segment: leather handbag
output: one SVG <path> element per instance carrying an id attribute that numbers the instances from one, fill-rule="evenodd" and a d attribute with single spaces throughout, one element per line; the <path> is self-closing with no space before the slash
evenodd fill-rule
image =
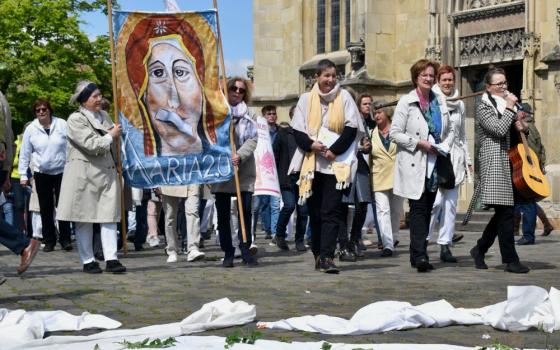
<path id="1" fill-rule="evenodd" d="M 451 160 L 450 155 L 445 156 L 441 155 L 441 154 L 437 156 L 436 166 L 437 170 L 438 182 L 439 187 L 446 189 L 453 189 L 455 186 L 455 177 L 453 167 Z"/>

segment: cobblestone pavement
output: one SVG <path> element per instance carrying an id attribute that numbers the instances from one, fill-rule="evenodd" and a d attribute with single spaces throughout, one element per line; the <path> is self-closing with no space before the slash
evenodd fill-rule
<path id="1" fill-rule="evenodd" d="M 257 305 L 257 320 L 271 321 L 295 316 L 320 313 L 348 318 L 362 306 L 376 301 L 399 300 L 419 304 L 444 298 L 455 306 L 471 308 L 484 306 L 505 300 L 507 285 L 536 285 L 548 290 L 551 286 L 560 287 L 559 258 L 560 239 L 557 231 L 546 237 L 538 237 L 537 245 L 517 247 L 520 257 L 532 269 L 529 274 L 519 275 L 503 272 L 497 242 L 487 255 L 488 271 L 475 270 L 468 254 L 480 233 L 465 233 L 465 238 L 451 250 L 460 259 L 458 264 L 440 264 L 438 246 L 431 243 L 429 251 L 436 270 L 430 273 L 418 274 L 408 263 L 408 232 L 401 231 L 399 238 L 401 242 L 394 257 L 381 259 L 379 250 L 372 246 L 366 251 L 366 258 L 355 263 L 339 263 L 340 275 L 329 275 L 314 271 L 312 253 L 281 252 L 259 236 L 259 267 L 254 269 L 245 268 L 238 259 L 234 269 L 222 269 L 220 260 L 222 253 L 213 241 L 207 241 L 207 261 L 188 263 L 184 254 L 176 264 L 166 264 L 163 248 L 130 253 L 121 259 L 128 269 L 125 275 L 87 275 L 82 272 L 77 251 L 67 252 L 56 250 L 50 254 L 40 251 L 33 265 L 21 279 L 14 274 L 19 259 L 4 248 L 0 247 L 0 270 L 9 280 L 0 287 L 0 307 L 9 309 L 44 310 L 61 309 L 76 314 L 86 311 L 103 314 L 120 321 L 126 329 L 179 321 L 208 302 L 224 297 Z M 560 347 L 560 335 L 556 333 L 548 337 L 538 330 L 511 333 L 498 331 L 486 326 L 452 326 L 438 329 L 419 329 L 362 336 L 327 336 L 315 334 L 269 330 L 262 331 L 264 338 L 305 341 L 327 340 L 333 342 L 358 343 L 442 343 L 473 346 L 490 344 L 496 341 L 516 347 L 544 347 L 546 342 Z M 223 329 L 202 334 L 224 335 L 231 334 L 234 329 Z M 244 327 L 249 331 L 255 329 L 255 323 Z M 79 333 L 86 334 L 96 332 L 90 330 Z M 489 335 L 491 339 L 483 339 L 482 335 Z"/>

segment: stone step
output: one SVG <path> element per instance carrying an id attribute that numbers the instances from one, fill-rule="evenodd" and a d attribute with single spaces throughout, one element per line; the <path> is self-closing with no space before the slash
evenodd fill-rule
<path id="1" fill-rule="evenodd" d="M 469 222 L 480 221 L 484 221 L 488 222 L 493 215 L 494 215 L 494 211 L 493 210 L 489 210 L 487 211 L 475 211 L 473 212 Z M 456 220 L 459 224 L 460 223 L 462 222 L 466 214 L 466 212 L 461 212 L 463 213 L 457 213 L 456 216 Z"/>
<path id="2" fill-rule="evenodd" d="M 457 221 L 455 226 L 455 230 L 457 231 L 466 232 L 482 232 L 488 223 L 490 221 L 472 221 L 472 220 L 466 225 L 462 225 L 461 221 Z"/>
<path id="3" fill-rule="evenodd" d="M 494 213 L 493 209 L 486 211 L 474 211 L 467 225 L 462 225 L 462 222 L 466 214 L 467 213 L 457 213 L 456 218 L 456 223 L 455 227 L 456 231 L 465 232 L 482 232 L 490 220 Z"/>

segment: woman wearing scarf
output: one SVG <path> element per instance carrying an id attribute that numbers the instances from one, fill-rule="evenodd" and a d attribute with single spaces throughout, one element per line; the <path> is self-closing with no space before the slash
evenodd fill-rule
<path id="1" fill-rule="evenodd" d="M 292 124 L 298 149 L 293 158 L 288 172 L 292 174 L 300 171 L 299 188 L 299 204 L 308 203 L 312 236 L 312 249 L 315 259 L 315 268 L 325 273 L 338 273 L 339 271 L 333 261 L 339 227 L 345 214 L 342 199 L 344 190 L 348 189 L 353 178 L 351 167 L 355 169 L 357 144 L 364 131 L 359 120 L 359 112 L 351 95 L 346 91 L 341 89 L 337 82 L 335 65 L 329 59 L 319 61 L 315 76 L 317 80 L 311 91 L 301 96 L 295 109 Z"/>
<path id="2" fill-rule="evenodd" d="M 454 131 L 443 101 L 439 101 L 431 90 L 434 83 L 438 64 L 422 58 L 411 67 L 411 79 L 415 89 L 404 96 L 398 102 L 390 131 L 390 139 L 397 144 L 397 154 L 393 188 L 393 194 L 409 199 L 410 213 L 410 261 L 412 266 L 417 268 L 417 272 L 426 272 L 432 269 L 427 252 L 427 240 L 430 222 L 431 212 L 438 188 L 438 179 L 435 165 L 438 152 L 434 146 L 437 145 L 448 152 L 454 140 Z"/>
<path id="3" fill-rule="evenodd" d="M 252 243 L 251 226 L 251 205 L 256 175 L 254 153 L 257 143 L 257 134 L 254 116 L 250 114 L 247 105 L 250 95 L 245 79 L 238 77 L 229 79 L 227 84 L 228 94 L 228 101 L 232 109 L 232 122 L 234 126 L 234 136 L 236 148 L 236 153 L 232 158 L 233 165 L 238 167 L 241 195 L 237 200 L 242 202 L 243 208 L 247 242 L 243 244 L 241 226 L 238 230 L 238 234 L 241 253 L 243 263 L 250 267 L 258 266 L 257 259 L 249 253 L 249 249 Z M 230 221 L 231 198 L 237 195 L 234 178 L 227 182 L 214 184 L 211 191 L 215 194 L 215 202 L 218 218 L 218 228 L 221 248 L 225 254 L 222 267 L 233 267 L 235 249 L 232 244 L 232 239 Z"/>
<path id="4" fill-rule="evenodd" d="M 84 273 L 101 273 L 102 271 L 95 259 L 93 249 L 93 223 L 100 223 L 100 233 L 104 257 L 106 264 L 105 272 L 121 273 L 127 269 L 117 259 L 117 222 L 121 221 L 120 210 L 120 182 L 117 175 L 115 159 L 116 149 L 116 141 L 121 132 L 121 127 L 113 123 L 106 112 L 101 109 L 102 94 L 95 83 L 85 80 L 78 83 L 70 102 L 80 104 L 79 110 L 71 114 L 67 121 L 67 134 L 66 161 L 57 211 L 57 220 L 76 222 L 76 235 L 77 245 Z"/>
<path id="5" fill-rule="evenodd" d="M 487 251 L 493 244 L 497 235 L 503 263 L 507 264 L 505 271 L 516 273 L 527 273 L 529 268 L 520 263 L 514 244 L 513 221 L 514 206 L 515 202 L 510 163 L 508 153 L 510 146 L 518 143 L 520 131 L 525 131 L 526 127 L 521 118 L 517 118 L 515 108 L 517 97 L 507 91 L 507 82 L 504 69 L 491 67 L 484 78 L 486 91 L 483 95 L 476 114 L 476 132 L 480 141 L 479 155 L 480 159 L 480 179 L 471 202 L 471 206 L 480 194 L 482 204 L 494 208 L 494 213 L 477 244 L 471 249 L 470 253 L 474 260 L 476 269 L 488 269 L 484 259 Z"/>
<path id="6" fill-rule="evenodd" d="M 439 223 L 439 234 L 437 242 L 440 246 L 440 260 L 444 262 L 456 263 L 457 259 L 453 256 L 449 247 L 452 243 L 455 227 L 456 211 L 459 189 L 471 167 L 471 163 L 466 139 L 465 124 L 465 108 L 462 100 L 458 100 L 452 101 L 451 99 L 458 97 L 459 93 L 455 86 L 455 72 L 452 66 L 444 65 L 438 69 L 437 76 L 437 83 L 432 89 L 437 95 L 446 99 L 446 106 L 449 112 L 451 121 L 455 129 L 455 137 L 450 150 L 451 160 L 453 166 L 455 178 L 455 187 L 452 189 L 446 189 L 440 188 L 437 193 L 432 212 L 429 235 L 431 238 L 434 227 Z"/>

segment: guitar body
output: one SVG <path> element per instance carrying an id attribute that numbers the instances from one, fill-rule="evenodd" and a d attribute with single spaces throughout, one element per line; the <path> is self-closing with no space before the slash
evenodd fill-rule
<path id="1" fill-rule="evenodd" d="M 509 157 L 513 167 L 512 177 L 513 179 L 513 184 L 523 197 L 530 200 L 540 200 L 550 195 L 550 186 L 547 178 L 541 171 L 538 158 L 535 152 L 530 147 L 525 147 L 523 143 L 521 143 L 509 150 Z"/>

